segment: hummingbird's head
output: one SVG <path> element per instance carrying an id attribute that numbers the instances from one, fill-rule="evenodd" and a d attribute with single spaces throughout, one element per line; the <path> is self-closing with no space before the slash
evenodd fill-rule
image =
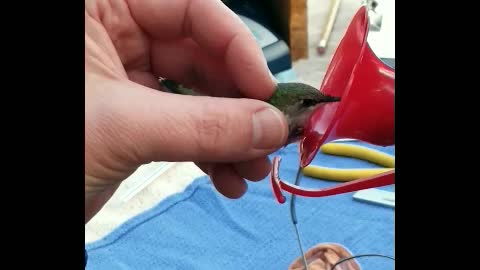
<path id="1" fill-rule="evenodd" d="M 324 94 L 312 86 L 301 83 L 278 83 L 277 90 L 271 100 L 271 104 L 280 109 L 285 115 L 287 119 L 289 128 L 289 134 L 287 144 L 289 144 L 299 140 L 303 133 L 304 126 L 309 117 L 316 107 L 323 103 L 336 102 L 340 101 L 340 97 L 332 97 Z"/>

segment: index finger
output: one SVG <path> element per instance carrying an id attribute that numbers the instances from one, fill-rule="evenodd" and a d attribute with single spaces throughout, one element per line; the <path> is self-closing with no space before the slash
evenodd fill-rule
<path id="1" fill-rule="evenodd" d="M 246 97 L 264 100 L 268 99 L 273 93 L 275 85 L 263 54 L 255 39 L 241 19 L 219 0 L 178 0 L 174 1 L 136 0 L 128 1 L 132 16 L 142 29 L 152 37 L 159 40 L 170 40 L 185 37 L 190 37 L 211 56 L 222 58 L 231 77 L 241 93 Z"/>

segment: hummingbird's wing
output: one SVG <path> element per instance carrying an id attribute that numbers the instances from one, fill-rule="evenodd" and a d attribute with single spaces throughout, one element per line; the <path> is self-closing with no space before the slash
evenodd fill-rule
<path id="1" fill-rule="evenodd" d="M 199 96 L 203 95 L 190 88 L 187 88 L 176 82 L 172 80 L 166 79 L 160 79 L 160 85 L 167 90 L 172 93 L 186 95 Z"/>

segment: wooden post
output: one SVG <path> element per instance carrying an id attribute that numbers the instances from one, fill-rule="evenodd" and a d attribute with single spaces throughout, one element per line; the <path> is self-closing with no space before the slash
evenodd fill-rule
<path id="1" fill-rule="evenodd" d="M 308 57 L 308 29 L 307 6 L 307 0 L 289 0 L 290 4 L 289 17 L 289 42 L 291 53 L 292 61 L 293 61 Z"/>

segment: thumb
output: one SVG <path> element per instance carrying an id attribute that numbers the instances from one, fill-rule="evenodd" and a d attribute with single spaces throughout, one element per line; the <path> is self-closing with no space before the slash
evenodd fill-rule
<path id="1" fill-rule="evenodd" d="M 154 91 L 140 86 L 139 91 L 129 91 L 129 97 L 123 96 L 129 121 L 141 131 L 141 139 L 135 141 L 135 148 L 146 163 L 153 160 L 174 161 L 222 162 L 235 162 L 249 160 L 259 157 L 263 157 L 281 147 L 285 144 L 288 133 L 287 122 L 283 114 L 277 109 L 267 103 L 258 100 L 225 98 L 198 96 L 186 96 Z"/>

